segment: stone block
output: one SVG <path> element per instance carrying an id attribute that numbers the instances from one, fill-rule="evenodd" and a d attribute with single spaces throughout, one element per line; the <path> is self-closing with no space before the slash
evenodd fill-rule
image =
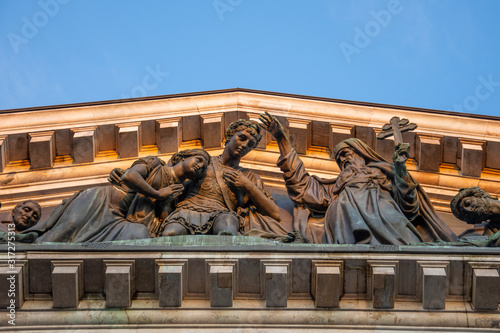
<path id="1" fill-rule="evenodd" d="M 424 309 L 445 309 L 447 275 L 444 267 L 422 267 L 422 301 Z"/>
<path id="2" fill-rule="evenodd" d="M 485 156 L 484 147 L 485 141 L 479 140 L 475 140 L 459 139 L 459 147 L 460 162 L 459 166 L 463 176 L 469 176 L 480 177 L 482 170 L 484 166 Z"/>
<path id="3" fill-rule="evenodd" d="M 210 305 L 213 307 L 232 307 L 233 303 L 233 276 L 234 274 L 233 269 L 234 265 L 211 265 L 209 273 L 210 293 Z"/>
<path id="4" fill-rule="evenodd" d="M 395 271 L 394 267 L 388 266 L 372 266 L 372 292 L 373 308 L 394 308 L 395 296 L 395 284 L 396 280 Z"/>
<path id="5" fill-rule="evenodd" d="M 0 138 L 0 172 L 4 172 L 3 171 L 8 163 L 8 148 L 7 135 L 1 135 Z"/>
<path id="6" fill-rule="evenodd" d="M 183 291 L 185 287 L 183 284 L 183 278 L 184 265 L 160 265 L 158 275 L 158 282 L 159 304 L 160 307 L 179 307 L 182 305 Z"/>
<path id="7" fill-rule="evenodd" d="M 55 148 L 54 131 L 46 131 L 48 132 L 29 133 L 29 156 L 31 167 L 32 169 L 51 168 L 53 164 L 55 157 Z"/>
<path id="8" fill-rule="evenodd" d="M 119 158 L 138 157 L 139 152 L 141 145 L 141 125 L 140 121 L 135 123 L 119 124 L 116 125 L 118 129 L 116 138 L 117 140 L 116 145 L 118 152 Z"/>
<path id="9" fill-rule="evenodd" d="M 115 307 L 131 307 L 131 299 L 135 291 L 135 266 L 133 260 L 127 261 L 129 260 L 111 261 L 105 260 L 104 262 L 106 266 L 105 277 L 105 284 L 106 306 L 110 308 Z"/>
<path id="10" fill-rule="evenodd" d="M 289 135 L 290 142 L 292 146 L 298 154 L 306 154 L 307 150 L 311 147 L 311 121 L 307 120 L 295 119 L 290 119 L 289 117 L 288 121 Z"/>
<path id="11" fill-rule="evenodd" d="M 174 153 L 178 151 L 178 147 L 182 142 L 182 118 L 178 117 L 177 118 L 163 119 L 156 121 L 156 143 L 158 147 L 158 153 L 161 154 Z"/>
<path id="12" fill-rule="evenodd" d="M 476 268 L 473 269 L 472 284 L 472 305 L 475 310 L 497 310 L 499 301 L 500 277 L 497 269 L 486 269 Z"/>
<path id="13" fill-rule="evenodd" d="M 52 264 L 53 267 L 52 272 L 52 284 L 53 306 L 55 308 L 77 308 L 79 301 L 83 294 L 83 261 L 75 261 L 71 262 L 61 261 L 53 261 Z"/>
<path id="14" fill-rule="evenodd" d="M 344 140 L 349 138 L 354 137 L 354 129 L 355 129 L 354 125 L 348 124 L 342 124 L 330 123 L 331 130 L 332 136 L 330 148 L 332 155 L 331 157 L 333 158 L 334 149 L 337 144 Z"/>
<path id="15" fill-rule="evenodd" d="M 418 134 L 417 139 L 416 153 L 416 157 L 418 164 L 419 170 L 437 172 L 442 161 L 442 148 L 441 141 L 443 136 L 436 135 Z"/>
<path id="16" fill-rule="evenodd" d="M 73 135 L 73 150 L 72 152 L 74 163 L 89 163 L 93 162 L 96 154 L 96 144 L 95 135 L 97 127 L 88 127 L 86 128 L 82 128 L 72 129 Z"/>
<path id="17" fill-rule="evenodd" d="M 214 148 L 219 148 L 223 146 L 222 144 L 224 136 L 224 132 L 222 119 L 223 115 L 222 113 L 213 114 L 201 115 L 202 120 L 201 133 L 202 138 L 203 142 L 203 146 L 205 149 Z"/>
<path id="18" fill-rule="evenodd" d="M 316 307 L 335 308 L 339 307 L 340 298 L 342 294 L 342 287 L 343 283 L 342 272 L 342 262 L 318 262 L 313 261 L 312 280 L 312 292 Z"/>
<path id="19" fill-rule="evenodd" d="M 0 266 L 0 295 L 2 295 L 0 298 L 0 308 L 4 309 L 8 308 L 14 304 L 15 308 L 20 308 L 24 303 L 24 288 L 23 267 L 21 266 L 9 267 L 11 266 Z"/>
<path id="20" fill-rule="evenodd" d="M 277 265 L 265 265 L 265 289 L 266 307 L 287 307 L 288 289 L 288 265 Z"/>

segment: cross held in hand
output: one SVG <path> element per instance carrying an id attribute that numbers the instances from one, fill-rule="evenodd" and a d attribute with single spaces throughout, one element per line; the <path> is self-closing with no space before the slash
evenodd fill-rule
<path id="1" fill-rule="evenodd" d="M 398 117 L 394 117 L 390 120 L 390 124 L 386 124 L 382 127 L 382 131 L 377 135 L 377 139 L 383 139 L 394 135 L 395 146 L 396 145 L 403 143 L 402 137 L 401 133 L 413 130 L 417 128 L 417 125 L 414 123 L 409 123 L 409 119 L 401 119 Z"/>

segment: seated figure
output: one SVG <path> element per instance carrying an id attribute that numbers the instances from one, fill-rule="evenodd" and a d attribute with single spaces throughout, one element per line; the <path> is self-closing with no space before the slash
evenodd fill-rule
<path id="1" fill-rule="evenodd" d="M 111 185 L 90 188 L 77 193 L 65 201 L 55 209 L 49 218 L 24 231 L 24 233 L 37 234 L 36 243 L 47 242 L 91 242 L 148 238 L 157 236 L 162 221 L 170 212 L 175 203 L 175 198 L 179 196 L 184 189 L 183 181 L 199 179 L 204 173 L 210 159 L 209 153 L 201 149 L 183 150 L 173 155 L 169 165 L 156 156 L 151 156 L 137 160 L 127 171 L 114 170 L 110 177 Z"/>
<path id="2" fill-rule="evenodd" d="M 271 195 L 258 175 L 250 170 L 243 168 L 239 165 L 242 158 L 257 146 L 262 136 L 258 122 L 241 119 L 230 124 L 225 135 L 225 148 L 220 156 L 211 158 L 206 174 L 199 185 L 193 183 L 179 200 L 174 210 L 164 222 L 162 236 L 184 235 L 188 234 L 243 235 L 271 238 L 287 237 L 287 232 L 280 224 L 280 212 Z"/>
<path id="3" fill-rule="evenodd" d="M 396 145 L 393 157 L 394 164 L 388 162 L 362 141 L 354 138 L 342 141 L 334 149 L 335 159 L 341 171 L 338 177 L 330 180 L 320 179 L 309 175 L 299 157 L 292 147 L 279 121 L 273 116 L 267 113 L 261 116 L 262 127 L 269 131 L 277 141 L 281 154 L 278 164 L 282 171 L 289 196 L 296 205 L 294 216 L 294 227 L 299 229 L 309 241 L 314 243 L 347 244 L 385 244 L 402 245 L 427 241 L 452 241 L 455 235 L 437 214 L 425 193 L 414 179 L 408 174 L 405 163 L 409 155 L 409 145 Z M 310 213 L 324 216 L 322 220 L 310 219 Z"/>

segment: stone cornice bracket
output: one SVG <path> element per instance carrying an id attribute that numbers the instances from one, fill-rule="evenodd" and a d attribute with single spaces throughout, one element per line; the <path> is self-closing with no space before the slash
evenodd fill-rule
<path id="1" fill-rule="evenodd" d="M 434 135 L 418 133 L 416 140 L 416 147 L 415 156 L 418 163 L 419 170 L 428 171 L 439 172 L 439 167 L 442 162 L 442 154 L 443 150 L 441 142 L 442 144 L 443 135 Z"/>
<path id="2" fill-rule="evenodd" d="M 459 138 L 459 147 L 457 163 L 461 171 L 462 175 L 467 176 L 480 177 L 485 163 L 485 150 L 484 148 L 486 141 L 482 140 L 473 140 L 469 139 Z"/>
<path id="3" fill-rule="evenodd" d="M 130 123 L 116 124 L 117 131 L 116 140 L 116 147 L 119 157 L 119 158 L 138 157 L 141 145 L 141 122 Z"/>
<path id="4" fill-rule="evenodd" d="M 182 142 L 182 117 L 175 117 L 177 118 L 160 119 L 156 120 L 156 143 L 158 147 L 158 153 L 161 154 L 176 153 L 179 149 Z"/>
<path id="5" fill-rule="evenodd" d="M 96 134 L 97 126 L 90 126 L 92 127 L 74 128 L 70 130 L 73 134 L 73 142 L 72 156 L 74 163 L 93 163 L 97 152 L 96 143 Z"/>
<path id="6" fill-rule="evenodd" d="M 31 170 L 32 169 L 52 168 L 55 158 L 55 146 L 54 131 L 47 131 L 45 132 L 41 132 L 29 133 L 29 157 L 31 166 Z"/>
<path id="7" fill-rule="evenodd" d="M 335 146 L 342 141 L 349 138 L 354 137 L 354 134 L 355 126 L 350 124 L 330 123 L 331 131 L 330 147 L 329 148 L 331 152 L 333 154 L 334 150 Z M 332 155 L 331 157 L 333 160 L 334 156 Z"/>
<path id="8" fill-rule="evenodd" d="M 208 114 L 200 115 L 202 120 L 201 135 L 203 143 L 203 147 L 206 149 L 215 148 L 221 148 L 224 136 L 223 134 L 225 130 L 223 127 L 223 113 L 215 113 L 213 114 Z"/>
<path id="9" fill-rule="evenodd" d="M 306 154 L 308 150 L 311 146 L 312 137 L 311 128 L 312 121 L 308 120 L 288 118 L 289 139 L 292 146 L 296 150 L 298 154 Z"/>
<path id="10" fill-rule="evenodd" d="M 7 135 L 0 135 L 0 172 L 3 172 L 8 162 L 8 146 Z"/>

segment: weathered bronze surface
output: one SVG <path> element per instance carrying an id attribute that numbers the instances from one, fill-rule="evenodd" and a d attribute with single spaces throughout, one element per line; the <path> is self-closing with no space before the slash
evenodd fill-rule
<path id="1" fill-rule="evenodd" d="M 397 141 L 393 157 L 394 164 L 389 163 L 361 140 L 352 138 L 340 142 L 334 149 L 335 159 L 341 170 L 338 178 L 329 180 L 320 179 L 309 175 L 305 169 L 301 160 L 293 149 L 279 121 L 273 116 L 267 113 L 261 116 L 262 126 L 274 136 L 278 143 L 281 155 L 278 165 L 283 172 L 289 196 L 296 205 L 294 220 L 294 226 L 302 232 L 308 240 L 315 243 L 352 244 L 389 244 L 402 245 L 427 241 L 452 241 L 456 236 L 439 217 L 424 191 L 408 173 L 405 164 L 409 154 L 409 145 Z M 399 128 L 394 131 L 399 133 Z"/>

